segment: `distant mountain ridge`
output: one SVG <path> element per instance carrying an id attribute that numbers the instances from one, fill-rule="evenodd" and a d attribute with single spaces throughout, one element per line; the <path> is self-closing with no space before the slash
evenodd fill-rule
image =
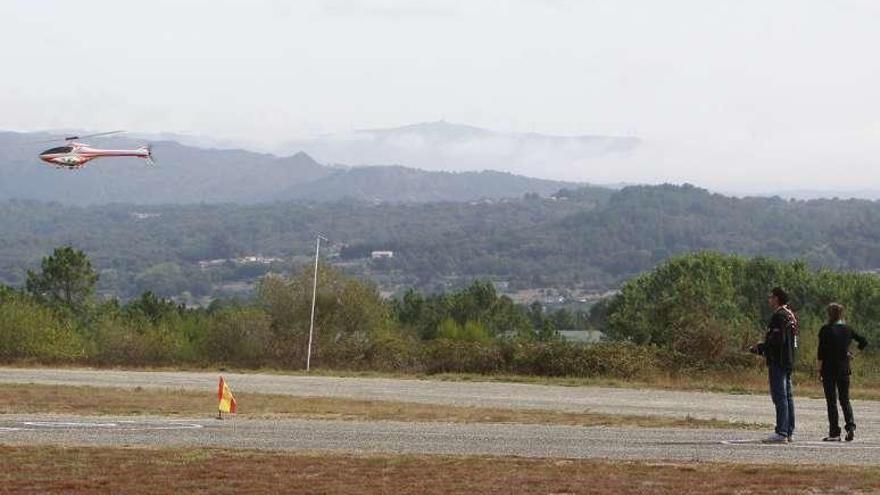
<path id="1" fill-rule="evenodd" d="M 269 154 L 233 149 L 207 149 L 184 145 L 174 141 L 151 142 L 158 165 L 150 168 L 138 159 L 98 159 L 79 171 L 58 170 L 39 161 L 37 154 L 52 144 L 37 144 L 33 142 L 59 137 L 44 133 L 24 133 L 0 132 L 0 199 L 30 199 L 80 205 L 117 203 L 155 204 L 232 203 L 249 204 L 288 200 L 336 201 L 345 198 L 378 202 L 394 202 L 467 201 L 521 196 L 527 193 L 549 195 L 560 189 L 578 187 L 577 183 L 536 179 L 501 172 L 453 173 L 424 171 L 401 166 L 345 167 L 321 165 L 304 151 L 281 157 Z M 114 136 L 89 142 L 98 147 L 129 147 L 143 144 L 143 140 Z"/>

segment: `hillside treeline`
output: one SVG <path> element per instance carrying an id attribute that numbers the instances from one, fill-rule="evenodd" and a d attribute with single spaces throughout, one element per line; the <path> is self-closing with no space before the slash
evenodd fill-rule
<path id="1" fill-rule="evenodd" d="M 600 188 L 560 191 L 553 199 L 531 195 L 522 199 L 472 203 L 384 204 L 341 202 L 329 204 L 279 203 L 246 206 L 234 205 L 145 206 L 117 205 L 82 208 L 50 203 L 15 201 L 0 203 L 0 284 L 21 285 L 27 268 L 33 269 L 56 245 L 73 244 L 85 251 L 101 273 L 98 289 L 127 301 L 149 290 L 165 298 L 187 293 L 196 296 L 223 296 L 226 285 L 255 280 L 270 271 L 289 270 L 297 255 L 304 266 L 314 251 L 314 232 L 321 231 L 330 238 L 328 262 L 345 267 L 346 272 L 381 284 L 384 289 L 411 287 L 430 293 L 460 290 L 476 279 L 507 283 L 510 290 L 548 287 L 605 291 L 677 255 L 702 250 L 803 261 L 810 267 L 857 271 L 880 269 L 880 202 L 857 200 L 786 201 L 779 198 L 731 198 L 690 186 L 631 186 L 615 192 Z M 241 265 L 228 261 L 206 269 L 198 266 L 198 261 L 233 258 L 248 255 L 283 258 L 274 264 Z M 370 261 L 372 250 L 393 250 L 394 259 Z"/>
<path id="2" fill-rule="evenodd" d="M 770 309 L 766 308 L 767 292 L 775 285 L 787 286 L 793 297 L 793 307 L 801 317 L 801 370 L 812 371 L 817 333 L 826 303 L 837 300 L 849 307 L 848 321 L 875 343 L 880 337 L 880 280 L 876 276 L 809 269 L 804 263 L 703 253 L 675 257 L 652 272 L 627 282 L 619 294 L 595 307 L 590 319 L 606 332 L 608 340 L 594 345 L 563 341 L 556 333 L 556 320 L 571 316 L 544 313 L 539 306 L 523 307 L 498 294 L 491 283 L 476 282 L 463 291 L 442 295 L 427 295 L 412 291 L 397 300 L 384 300 L 373 285 L 323 265 L 319 272 L 313 366 L 320 368 L 414 372 L 520 373 L 529 375 L 632 378 L 699 370 L 738 370 L 761 365 L 745 348 L 760 338 Z M 163 365 L 304 368 L 311 307 L 311 273 L 307 270 L 291 278 L 274 275 L 263 277 L 253 301 L 218 301 L 207 309 L 188 309 L 147 292 L 127 304 L 94 299 L 94 273 L 84 253 L 64 247 L 44 259 L 40 270 L 29 271 L 25 288 L 0 288 L 0 360 L 5 362 L 78 363 L 98 365 Z M 877 354 L 857 367 L 860 373 L 879 374 Z"/>

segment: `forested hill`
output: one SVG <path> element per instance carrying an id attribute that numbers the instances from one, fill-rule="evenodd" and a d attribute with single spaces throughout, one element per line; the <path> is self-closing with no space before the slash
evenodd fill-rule
<path id="1" fill-rule="evenodd" d="M 503 172 L 492 171 L 472 172 L 431 172 L 400 166 L 374 166 L 341 169 L 316 180 L 292 185 L 277 195 L 277 199 L 294 198 L 303 200 L 320 201 L 344 199 L 371 202 L 383 202 L 402 203 L 472 201 L 483 199 L 516 198 L 531 193 L 548 196 L 565 187 L 578 187 L 570 183 L 530 178 Z"/>
<path id="2" fill-rule="evenodd" d="M 328 260 L 378 281 L 386 288 L 413 286 L 434 291 L 459 286 L 477 277 L 509 282 L 511 288 L 552 287 L 611 288 L 675 254 L 689 251 L 708 250 L 792 259 L 801 257 L 812 265 L 858 271 L 880 269 L 880 202 L 857 200 L 784 201 L 778 198 L 730 198 L 690 186 L 628 187 L 613 193 L 605 189 L 565 190 L 552 199 L 530 195 L 520 199 L 469 203 L 375 204 L 352 201 L 327 204 L 279 203 L 245 206 L 230 205 L 69 207 L 56 203 L 13 201 L 0 204 L 0 282 L 22 284 L 25 269 L 33 267 L 57 245 L 68 244 L 84 250 L 102 272 L 101 288 L 127 296 L 149 289 L 168 296 L 184 291 L 205 295 L 235 281 L 246 281 L 270 270 L 288 270 L 293 255 L 307 261 L 313 252 L 315 231 L 329 236 Z M 246 255 L 283 258 L 258 267 L 231 261 Z M 373 262 L 368 259 L 372 250 L 393 250 L 395 258 Z M 221 267 L 199 267 L 198 261 L 228 259 Z"/>
<path id="3" fill-rule="evenodd" d="M 377 202 L 471 201 L 487 198 L 515 198 L 527 193 L 548 195 L 564 187 L 577 187 L 572 183 L 537 179 L 497 172 L 444 173 L 394 166 L 375 166 L 348 168 L 324 166 L 302 152 L 283 157 L 240 150 L 205 149 L 167 141 L 153 142 L 153 151 L 158 165 L 150 168 L 137 158 L 109 158 L 96 160 L 78 171 L 58 170 L 40 161 L 38 153 L 53 145 L 35 143 L 53 137 L 44 133 L 20 133 L 0 132 L 0 199 L 31 199 L 79 205 L 95 205 L 121 202 L 138 204 L 259 203 L 296 200 L 331 201 L 350 199 Z M 90 143 L 98 147 L 127 148 L 143 145 L 142 141 L 116 137 L 100 139 Z"/>

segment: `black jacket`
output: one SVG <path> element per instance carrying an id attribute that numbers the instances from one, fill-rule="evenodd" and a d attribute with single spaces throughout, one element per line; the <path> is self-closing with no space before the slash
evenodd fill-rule
<path id="1" fill-rule="evenodd" d="M 822 363 L 821 373 L 823 377 L 835 378 L 851 374 L 849 347 L 852 340 L 857 341 L 859 350 L 866 348 L 868 341 L 842 322 L 832 324 L 827 324 L 820 329 L 819 336 L 819 341 L 817 357 Z"/>
<path id="2" fill-rule="evenodd" d="M 795 358 L 796 338 L 798 327 L 797 318 L 786 305 L 777 309 L 771 317 L 765 337 L 765 341 L 757 346 L 757 352 L 766 358 L 768 365 L 775 364 L 788 371 L 793 371 Z"/>

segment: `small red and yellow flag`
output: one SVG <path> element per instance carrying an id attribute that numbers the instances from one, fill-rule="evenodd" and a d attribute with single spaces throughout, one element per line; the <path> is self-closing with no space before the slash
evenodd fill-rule
<path id="1" fill-rule="evenodd" d="M 237 405 L 234 396 L 222 376 L 221 375 L 219 383 L 218 395 L 219 405 L 219 412 L 236 413 Z"/>

